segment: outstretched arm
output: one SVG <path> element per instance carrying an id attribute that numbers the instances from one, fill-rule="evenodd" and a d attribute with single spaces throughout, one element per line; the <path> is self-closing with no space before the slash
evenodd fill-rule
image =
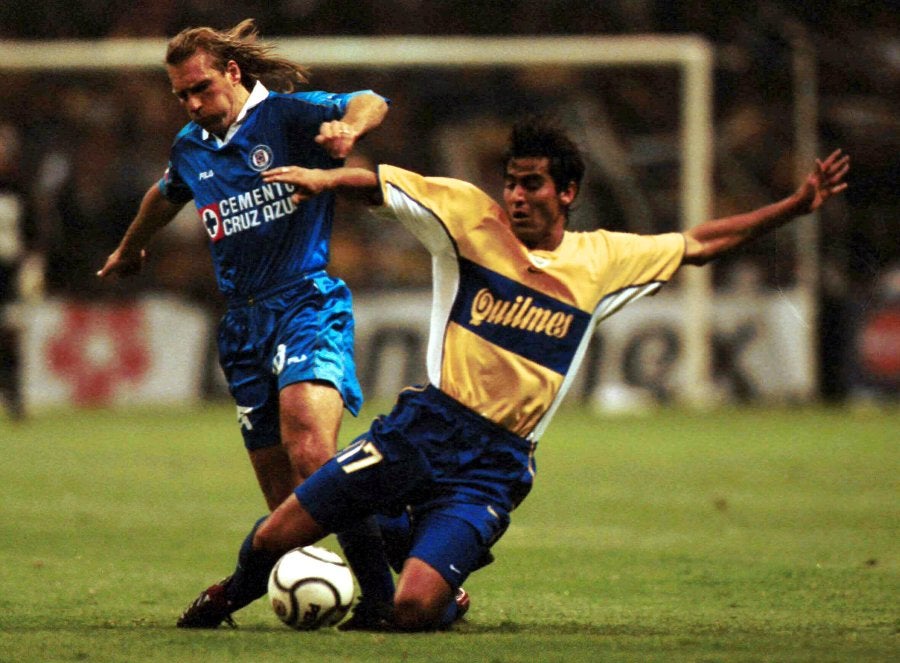
<path id="1" fill-rule="evenodd" d="M 849 169 L 849 157 L 836 150 L 823 161 L 817 160 L 816 167 L 807 177 L 801 186 L 790 196 L 782 200 L 750 212 L 705 222 L 685 232 L 686 246 L 683 264 L 702 265 L 796 218 L 817 210 L 826 200 L 848 188 L 844 179 Z"/>
<path id="2" fill-rule="evenodd" d="M 105 264 L 96 274 L 102 278 L 110 274 L 126 276 L 139 272 L 146 256 L 145 246 L 156 232 L 169 223 L 183 206 L 172 203 L 163 196 L 158 186 L 154 184 L 147 192 L 142 200 L 138 213 L 128 228 L 119 245 L 107 259 Z"/>
<path id="3" fill-rule="evenodd" d="M 332 169 L 310 169 L 294 166 L 276 168 L 263 172 L 262 177 L 265 182 L 278 182 L 292 184 L 298 188 L 291 198 L 296 204 L 328 190 L 339 190 L 346 195 L 357 198 L 370 205 L 380 205 L 383 201 L 376 172 L 357 167 L 344 167 Z"/>
<path id="4" fill-rule="evenodd" d="M 320 145 L 334 158 L 345 158 L 350 152 L 357 141 L 369 131 L 380 125 L 388 111 L 388 104 L 382 97 L 371 93 L 364 93 L 353 97 L 348 103 L 345 114 L 341 119 L 322 123 L 319 134 L 314 140 Z"/>

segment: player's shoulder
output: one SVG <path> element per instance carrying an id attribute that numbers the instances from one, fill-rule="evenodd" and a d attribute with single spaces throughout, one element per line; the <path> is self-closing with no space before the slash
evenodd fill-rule
<path id="1" fill-rule="evenodd" d="M 603 228 L 598 228 L 590 230 L 567 230 L 566 235 L 575 241 L 582 243 L 591 243 L 608 245 L 613 244 L 619 244 L 628 245 L 643 242 L 655 242 L 669 239 L 670 234 L 643 234 L 617 230 L 611 230 Z"/>
<path id="2" fill-rule="evenodd" d="M 450 177 L 434 176 L 426 176 L 394 166 L 380 165 L 378 173 L 382 187 L 403 191 L 405 196 L 422 201 L 429 201 L 428 206 L 437 205 L 446 210 L 465 210 L 465 214 L 478 218 L 484 216 L 486 208 L 494 208 L 496 204 L 491 197 L 477 186 L 467 181 Z"/>
<path id="3" fill-rule="evenodd" d="M 439 189 L 450 189 L 478 194 L 487 195 L 476 185 L 470 182 L 452 177 L 424 175 L 401 167 L 389 164 L 380 164 L 378 168 L 379 178 L 384 181 L 411 182 L 421 185 L 425 185 Z"/>
<path id="4" fill-rule="evenodd" d="M 304 90 L 306 91 L 283 92 L 270 91 L 268 96 L 262 103 L 285 104 L 317 105 L 331 105 L 345 102 L 353 94 L 331 92 L 319 90 Z"/>
<path id="5" fill-rule="evenodd" d="M 572 256 L 584 257 L 592 256 L 592 260 L 601 265 L 611 264 L 624 265 L 654 265 L 660 262 L 667 263 L 680 260 L 684 250 L 684 236 L 676 232 L 657 234 L 642 234 L 600 229 L 588 231 L 567 231 L 565 235 L 565 245 Z"/>
<path id="6" fill-rule="evenodd" d="M 175 136 L 172 142 L 172 149 L 183 146 L 193 140 L 197 140 L 201 137 L 202 129 L 197 123 L 190 121 L 181 128 Z"/>

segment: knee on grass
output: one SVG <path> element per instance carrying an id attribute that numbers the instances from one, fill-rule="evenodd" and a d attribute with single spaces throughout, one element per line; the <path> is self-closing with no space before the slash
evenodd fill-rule
<path id="1" fill-rule="evenodd" d="M 446 611 L 448 602 L 445 596 L 430 596 L 418 594 L 397 594 L 394 598 L 394 621 L 397 627 L 403 630 L 416 631 L 437 630 L 441 625 L 441 621 Z"/>

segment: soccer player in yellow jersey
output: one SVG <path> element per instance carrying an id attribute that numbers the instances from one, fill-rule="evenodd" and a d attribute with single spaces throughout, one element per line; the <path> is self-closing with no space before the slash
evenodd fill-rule
<path id="1" fill-rule="evenodd" d="M 578 192 L 584 167 L 576 145 L 554 125 L 535 118 L 514 126 L 505 163 L 503 206 L 468 182 L 423 176 L 384 164 L 376 172 L 351 168 L 319 170 L 283 166 L 263 173 L 264 181 L 296 185 L 295 202 L 333 190 L 365 197 L 383 217 L 400 220 L 433 254 L 433 308 L 427 362 L 429 385 L 403 390 L 393 410 L 310 477 L 246 537 L 227 593 L 205 591 L 190 609 L 203 610 L 215 625 L 265 592 L 268 572 L 282 553 L 296 546 L 307 545 L 368 515 L 381 514 L 383 526 L 391 525 L 391 544 L 402 538 L 400 574 L 392 606 L 366 606 L 366 591 L 349 623 L 352 628 L 426 630 L 447 627 L 468 604 L 459 600 L 462 581 L 491 559 L 490 548 L 508 528 L 510 514 L 530 490 L 535 472 L 534 455 L 538 440 L 568 388 L 596 324 L 632 300 L 657 291 L 684 264 L 701 265 L 801 215 L 809 214 L 844 188 L 850 160 L 838 150 L 820 162 L 791 197 L 747 213 L 709 221 L 685 232 L 645 236 L 604 231 L 572 232 L 565 230 L 568 212 Z"/>

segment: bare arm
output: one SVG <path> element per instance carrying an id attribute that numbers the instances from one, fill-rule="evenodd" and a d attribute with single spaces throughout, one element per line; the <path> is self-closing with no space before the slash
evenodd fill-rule
<path id="1" fill-rule="evenodd" d="M 154 184 L 144 195 L 137 214 L 124 235 L 119 245 L 107 259 L 106 263 L 96 274 L 102 278 L 114 273 L 124 277 L 140 271 L 146 255 L 144 248 L 154 234 L 170 222 L 183 206 L 169 202 L 162 194 L 158 186 Z"/>
<path id="2" fill-rule="evenodd" d="M 280 182 L 294 185 L 298 188 L 291 198 L 296 204 L 328 190 L 338 190 L 349 196 L 359 199 L 369 205 L 380 205 L 383 201 L 377 175 L 375 172 L 360 167 L 344 167 L 332 169 L 310 169 L 294 166 L 276 168 L 262 173 L 262 177 L 265 182 Z"/>
<path id="3" fill-rule="evenodd" d="M 780 201 L 746 213 L 705 222 L 685 232 L 686 246 L 683 264 L 702 265 L 747 243 L 757 237 L 773 230 L 797 217 L 808 214 L 816 210 L 830 197 L 843 191 L 848 186 L 844 179 L 849 169 L 849 157 L 836 150 L 823 161 L 817 160 L 816 167 L 797 190 L 790 196 Z"/>
<path id="4" fill-rule="evenodd" d="M 348 155 L 357 141 L 368 132 L 380 125 L 387 113 L 388 105 L 380 96 L 369 93 L 354 96 L 348 103 L 346 112 L 341 119 L 322 123 L 319 135 L 314 140 L 336 158 L 343 158 Z"/>

